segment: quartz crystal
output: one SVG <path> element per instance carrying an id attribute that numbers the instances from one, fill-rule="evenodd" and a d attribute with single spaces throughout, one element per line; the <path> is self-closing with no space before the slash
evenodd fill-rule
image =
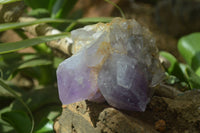
<path id="1" fill-rule="evenodd" d="M 120 18 L 115 18 L 111 22 L 106 24 L 100 23 L 93 25 L 86 26 L 83 28 L 77 29 L 71 32 L 71 37 L 73 41 L 73 49 L 72 47 L 73 56 L 67 59 L 60 64 L 57 70 L 57 76 L 60 99 L 64 105 L 83 100 L 89 100 L 99 102 L 106 100 L 110 105 L 119 109 L 138 111 L 144 111 L 153 93 L 153 87 L 160 83 L 163 79 L 164 73 L 158 59 L 158 51 L 155 45 L 155 41 L 149 31 L 134 20 L 128 20 Z"/>

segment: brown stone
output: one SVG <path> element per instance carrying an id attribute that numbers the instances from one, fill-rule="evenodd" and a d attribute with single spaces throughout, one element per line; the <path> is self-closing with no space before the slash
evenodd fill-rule
<path id="1" fill-rule="evenodd" d="M 61 116 L 57 120 L 54 125 L 55 133 L 156 133 L 160 132 L 169 133 L 180 133 L 184 132 L 193 133 L 199 133 L 200 129 L 200 90 L 193 90 L 191 91 L 187 91 L 183 93 L 172 99 L 173 98 L 154 96 L 148 106 L 145 112 L 124 111 L 116 109 L 112 107 L 105 103 L 95 103 L 87 101 L 83 101 L 71 104 L 63 107 L 63 111 Z"/>
<path id="2" fill-rule="evenodd" d="M 54 126 L 55 131 L 56 129 L 56 133 L 156 133 L 158 132 L 146 124 L 141 124 L 138 120 L 134 119 L 126 114 L 114 108 L 110 107 L 106 104 L 104 103 L 100 104 L 86 101 L 82 101 L 72 104 L 66 106 L 68 107 L 63 108 L 63 112 L 62 114 L 55 123 Z"/>
<path id="3" fill-rule="evenodd" d="M 162 120 L 158 120 L 155 124 L 155 129 L 161 132 L 164 132 L 166 129 L 166 122 L 165 121 L 161 119 Z"/>
<path id="4" fill-rule="evenodd" d="M 199 133 L 200 129 L 200 91 L 198 90 L 191 90 L 193 91 L 188 91 L 178 96 L 174 99 L 167 98 L 163 97 L 153 97 L 149 105 L 149 107 L 147 111 L 145 112 L 151 112 L 151 114 L 155 120 L 156 121 L 160 120 L 161 119 L 165 121 L 166 123 L 166 127 L 167 133 L 176 132 L 181 133 L 187 131 L 190 133 Z"/>

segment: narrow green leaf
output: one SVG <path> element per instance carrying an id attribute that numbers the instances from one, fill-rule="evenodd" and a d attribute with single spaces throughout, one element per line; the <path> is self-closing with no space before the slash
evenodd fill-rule
<path id="1" fill-rule="evenodd" d="M 6 4 L 18 1 L 22 1 L 20 0 L 0 0 L 0 4 Z"/>
<path id="2" fill-rule="evenodd" d="M 20 49 L 36 45 L 42 43 L 58 39 L 63 38 L 69 35 L 69 33 L 63 33 L 54 35 L 47 36 L 43 36 L 31 39 L 24 40 L 16 42 L 10 43 L 4 43 L 0 44 L 0 54 L 12 52 L 16 51 Z"/>
<path id="3" fill-rule="evenodd" d="M 27 13 L 27 15 L 37 18 L 45 18 L 50 17 L 50 14 L 48 10 L 43 8 L 35 8 L 37 9 L 32 9 L 31 11 Z"/>
<path id="4" fill-rule="evenodd" d="M 59 15 L 62 9 L 62 7 L 61 9 L 62 5 L 64 5 L 65 0 L 57 0 L 54 4 L 54 5 L 52 9 L 51 17 L 54 18 L 58 18 Z"/>
<path id="5" fill-rule="evenodd" d="M 6 112 L 2 114 L 2 119 L 9 123 L 10 125 L 14 127 L 17 132 L 22 133 L 27 133 L 31 132 L 31 121 L 26 113 L 21 111 L 9 111 L 11 112 Z"/>
<path id="6" fill-rule="evenodd" d="M 56 1 L 57 0 L 49 0 L 48 7 L 49 12 L 51 13 L 52 11 L 52 9 Z"/>
<path id="7" fill-rule="evenodd" d="M 78 23 L 92 23 L 105 22 L 109 22 L 114 18 L 112 17 L 89 17 L 87 18 L 82 18 L 77 20 Z"/>
<path id="8" fill-rule="evenodd" d="M 123 18 L 126 18 L 121 8 L 116 4 L 110 0 L 103 0 L 111 4 L 118 9 L 120 13 Z"/>
<path id="9" fill-rule="evenodd" d="M 36 24 L 47 23 L 69 23 L 74 21 L 72 20 L 57 19 L 49 18 L 41 18 L 43 19 L 38 19 L 34 21 L 28 22 L 22 22 L 8 23 L 0 24 L 0 32 L 3 31 L 11 29 L 14 29 L 28 26 Z"/>
<path id="10" fill-rule="evenodd" d="M 30 60 L 20 65 L 19 65 L 18 69 L 22 69 L 30 67 L 40 66 L 44 65 L 48 65 L 52 64 L 52 61 L 47 59 L 33 59 L 35 60 Z"/>
<path id="11" fill-rule="evenodd" d="M 79 23 L 90 23 L 105 22 L 109 22 L 113 19 L 110 17 L 98 17 L 94 18 L 83 18 L 76 20 L 66 19 L 62 19 L 46 18 L 38 19 L 34 21 L 28 22 L 22 22 L 8 23 L 0 24 L 0 32 L 5 31 L 11 29 L 21 28 L 23 27 L 30 26 L 35 24 L 48 23 L 70 23 L 74 22 Z"/>
<path id="12" fill-rule="evenodd" d="M 90 17 L 92 18 L 89 17 L 87 18 L 83 18 L 79 19 L 76 21 L 75 21 L 68 26 L 65 31 L 69 32 L 70 31 L 78 24 L 82 24 L 95 23 L 101 22 L 104 23 L 110 22 L 113 18 L 111 17 Z"/>
<path id="13" fill-rule="evenodd" d="M 195 33 L 182 37 L 178 42 L 178 49 L 180 53 L 191 68 L 196 72 L 197 72 L 197 71 L 200 67 L 200 32 L 196 33 Z M 200 76 L 200 72 L 196 73 L 197 74 Z"/>
<path id="14" fill-rule="evenodd" d="M 74 22 L 70 24 L 65 30 L 66 32 L 70 32 L 78 23 L 76 22 Z"/>

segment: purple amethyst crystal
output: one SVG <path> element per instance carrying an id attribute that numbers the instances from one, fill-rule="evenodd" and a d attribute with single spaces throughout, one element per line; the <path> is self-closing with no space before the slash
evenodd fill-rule
<path id="1" fill-rule="evenodd" d="M 122 109 L 140 111 L 144 111 L 147 103 L 149 102 L 150 98 L 150 92 L 148 76 L 149 76 L 145 65 L 127 56 L 122 56 L 119 54 L 115 53 L 110 56 L 110 57 L 104 64 L 99 74 L 98 81 L 98 85 L 104 97 L 109 104 L 117 108 Z"/>
<path id="2" fill-rule="evenodd" d="M 105 100 L 114 107 L 125 110 L 144 111 L 150 99 L 153 92 L 152 88 L 160 82 L 164 74 L 158 59 L 158 51 L 155 45 L 155 42 L 150 33 L 147 29 L 141 26 L 134 20 L 128 20 L 117 18 L 108 24 L 104 24 L 100 23 L 95 25 L 87 26 L 83 28 L 72 31 L 73 48 L 72 50 L 74 55 L 60 64 L 57 71 L 59 94 L 61 100 L 63 104 L 68 104 L 86 99 L 99 102 Z"/>
<path id="3" fill-rule="evenodd" d="M 91 73 L 91 69 L 84 63 L 86 62 L 84 58 L 82 58 L 83 54 L 82 53 L 78 53 L 67 59 L 60 64 L 57 70 L 57 78 L 59 91 L 59 95 L 61 100 L 63 104 L 68 104 L 87 99 L 91 94 L 96 93 L 97 89 L 97 85 L 93 83 L 94 76 Z M 82 60 L 79 59 L 81 58 Z"/>

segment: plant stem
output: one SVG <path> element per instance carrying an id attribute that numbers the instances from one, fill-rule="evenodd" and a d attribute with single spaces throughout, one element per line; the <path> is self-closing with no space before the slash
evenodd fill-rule
<path id="1" fill-rule="evenodd" d="M 35 122 L 34 124 L 34 119 L 33 115 L 31 111 L 27 105 L 22 99 L 22 98 L 19 97 L 15 92 L 15 90 L 14 92 L 12 88 L 11 88 L 0 79 L 0 85 L 5 89 L 11 93 L 14 97 L 22 103 L 27 110 L 31 118 L 32 125 L 31 128 L 30 133 L 33 133 L 34 126 Z"/>
<path id="2" fill-rule="evenodd" d="M 122 10 L 118 5 L 113 2 L 109 0 L 103 0 L 111 4 L 118 9 L 121 15 L 124 19 L 126 18 Z"/>

